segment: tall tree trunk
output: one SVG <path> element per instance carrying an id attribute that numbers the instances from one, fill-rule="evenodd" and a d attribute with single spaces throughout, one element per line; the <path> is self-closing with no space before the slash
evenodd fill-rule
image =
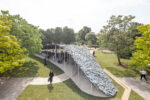
<path id="1" fill-rule="evenodd" d="M 117 52 L 117 57 L 119 65 L 123 65 L 122 64 L 120 60 L 120 56 Z"/>

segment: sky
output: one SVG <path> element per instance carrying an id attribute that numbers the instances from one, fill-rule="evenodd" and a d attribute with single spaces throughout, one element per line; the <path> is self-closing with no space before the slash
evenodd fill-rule
<path id="1" fill-rule="evenodd" d="M 137 17 L 133 20 L 144 24 L 150 24 L 150 0 L 0 0 L 0 10 L 9 10 L 10 14 L 19 14 L 31 24 L 38 26 L 43 29 L 51 28 L 68 26 L 68 27 L 72 28 L 77 32 L 84 26 L 86 26 L 91 27 L 93 32 L 98 33 L 102 27 L 103 26 L 107 24 L 107 20 L 109 20 L 110 16 L 115 15 L 132 15 Z"/>

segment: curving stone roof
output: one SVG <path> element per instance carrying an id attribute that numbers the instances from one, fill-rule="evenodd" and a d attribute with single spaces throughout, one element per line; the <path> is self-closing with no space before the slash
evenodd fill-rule
<path id="1" fill-rule="evenodd" d="M 117 91 L 112 82 L 112 81 L 103 70 L 97 62 L 93 56 L 86 47 L 80 46 L 68 45 L 64 45 L 66 46 L 60 46 L 64 48 L 67 53 L 71 55 L 74 60 L 84 74 L 87 79 L 98 89 L 107 95 L 112 96 L 114 96 L 115 95 Z"/>

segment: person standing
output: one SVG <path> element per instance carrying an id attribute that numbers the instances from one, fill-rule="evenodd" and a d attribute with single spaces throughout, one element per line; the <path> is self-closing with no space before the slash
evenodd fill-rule
<path id="1" fill-rule="evenodd" d="M 93 51 L 93 55 L 95 58 L 95 51 Z"/>
<path id="2" fill-rule="evenodd" d="M 148 73 L 144 70 L 142 70 L 140 71 L 141 77 L 141 81 L 142 79 L 143 77 L 147 82 L 146 74 Z"/>
<path id="3" fill-rule="evenodd" d="M 50 70 L 48 82 L 49 80 L 51 85 L 53 80 L 54 74 L 54 73 L 55 72 L 51 71 Z"/>
<path id="4" fill-rule="evenodd" d="M 44 59 L 44 65 L 46 66 L 47 65 L 46 56 Z"/>

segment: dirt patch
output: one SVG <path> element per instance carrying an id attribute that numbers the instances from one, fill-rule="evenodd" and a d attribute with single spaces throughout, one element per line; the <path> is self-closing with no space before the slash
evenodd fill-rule
<path id="1" fill-rule="evenodd" d="M 103 53 L 111 53 L 109 54 L 115 53 L 113 51 L 109 50 L 102 50 Z"/>
<path id="2" fill-rule="evenodd" d="M 114 65 L 126 68 L 129 66 L 127 64 L 123 64 L 121 65 L 117 63 L 114 63 Z"/>

